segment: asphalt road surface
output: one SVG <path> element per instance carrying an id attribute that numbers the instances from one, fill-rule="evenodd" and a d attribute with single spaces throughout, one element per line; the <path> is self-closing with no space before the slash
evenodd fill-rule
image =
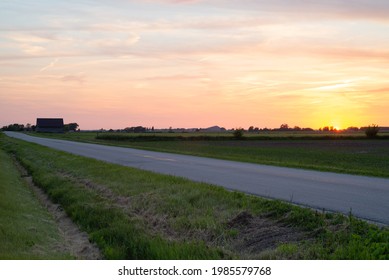
<path id="1" fill-rule="evenodd" d="M 104 161 L 170 175 L 184 177 L 194 181 L 204 182 L 263 197 L 279 199 L 321 210 L 340 212 L 346 214 L 351 212 L 355 216 L 378 223 L 389 225 L 389 179 L 323 172 L 245 163 L 183 155 L 155 152 L 126 148 L 34 137 L 20 133 L 6 132 L 8 136 L 17 138 L 67 152 Z"/>

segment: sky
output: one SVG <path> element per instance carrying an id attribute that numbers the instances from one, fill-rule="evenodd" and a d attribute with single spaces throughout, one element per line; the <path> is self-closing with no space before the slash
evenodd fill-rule
<path id="1" fill-rule="evenodd" d="M 13 123 L 34 124 L 38 117 L 62 117 L 66 123 L 77 122 L 81 129 L 122 128 L 134 126 L 186 128 L 218 126 L 232 128 L 252 126 L 274 128 L 286 123 L 292 126 L 319 128 L 325 126 L 343 128 L 373 124 L 389 126 L 388 110 L 389 104 L 389 1 L 385 0 L 197 0 L 33 0 L 0 0 L 0 126 Z"/>

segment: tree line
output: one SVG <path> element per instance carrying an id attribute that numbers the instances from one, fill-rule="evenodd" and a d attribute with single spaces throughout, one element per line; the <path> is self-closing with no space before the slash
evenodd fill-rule
<path id="1" fill-rule="evenodd" d="M 35 131 L 36 127 L 35 125 L 31 125 L 30 123 L 25 124 L 27 125 L 22 124 L 18 124 L 16 123 L 14 124 L 10 124 L 2 127 L 1 131 Z M 77 123 L 71 123 L 67 124 L 64 124 L 64 130 L 65 132 L 72 131 L 77 131 L 79 126 Z"/>

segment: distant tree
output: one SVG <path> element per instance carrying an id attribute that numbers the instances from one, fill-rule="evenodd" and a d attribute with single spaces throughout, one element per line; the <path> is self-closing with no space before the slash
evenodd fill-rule
<path id="1" fill-rule="evenodd" d="M 2 130 L 7 131 L 22 131 L 24 130 L 24 126 L 23 124 L 19 124 L 15 123 L 16 124 L 11 124 L 7 126 L 4 126 L 2 129 Z"/>
<path id="2" fill-rule="evenodd" d="M 281 123 L 280 130 L 288 130 L 289 129 L 289 125 L 285 123 L 283 124 L 282 125 Z"/>
<path id="3" fill-rule="evenodd" d="M 301 131 L 301 128 L 298 126 L 294 126 L 293 130 L 296 131 Z"/>
<path id="4" fill-rule="evenodd" d="M 253 132 L 254 130 L 254 126 L 250 126 L 248 130 L 249 132 Z"/>
<path id="5" fill-rule="evenodd" d="M 378 125 L 372 124 L 367 127 L 366 126 L 365 133 L 368 138 L 373 138 L 377 137 L 378 131 L 379 133 L 379 129 Z"/>
<path id="6" fill-rule="evenodd" d="M 70 124 L 65 124 L 64 126 L 64 130 L 67 131 L 76 131 L 79 126 L 77 123 L 68 123 Z"/>
<path id="7" fill-rule="evenodd" d="M 69 130 L 74 130 L 75 132 L 78 128 L 80 126 L 76 123 L 69 123 Z"/>
<path id="8" fill-rule="evenodd" d="M 244 130 L 243 128 L 238 128 L 234 130 L 233 135 L 235 139 L 241 139 L 243 138 Z"/>

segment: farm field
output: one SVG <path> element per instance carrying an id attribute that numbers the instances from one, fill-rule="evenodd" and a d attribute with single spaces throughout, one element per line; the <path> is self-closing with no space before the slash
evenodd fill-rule
<path id="1" fill-rule="evenodd" d="M 40 134 L 36 136 L 51 137 L 69 140 L 127 147 L 208 157 L 238 161 L 299 168 L 382 177 L 389 177 L 389 140 L 386 134 L 381 134 L 379 139 L 366 139 L 363 133 L 338 134 L 282 132 L 270 132 L 262 134 L 248 134 L 245 140 L 232 139 L 232 134 L 224 133 L 220 134 L 186 133 L 181 134 L 175 133 L 158 134 L 106 133 L 98 133 L 82 132 L 80 133 L 52 134 Z"/>
<path id="2" fill-rule="evenodd" d="M 347 217 L 338 214 L 322 213 L 294 206 L 278 201 L 267 200 L 235 192 L 230 192 L 218 187 L 189 181 L 181 178 L 157 174 L 72 155 L 7 137 L 0 133 L 0 148 L 17 158 L 20 163 L 26 168 L 36 184 L 46 192 L 52 200 L 59 204 L 80 228 L 88 233 L 90 239 L 97 244 L 105 259 L 388 259 L 389 245 L 389 232 L 387 228 L 379 228 L 356 219 L 351 215 Z"/>

